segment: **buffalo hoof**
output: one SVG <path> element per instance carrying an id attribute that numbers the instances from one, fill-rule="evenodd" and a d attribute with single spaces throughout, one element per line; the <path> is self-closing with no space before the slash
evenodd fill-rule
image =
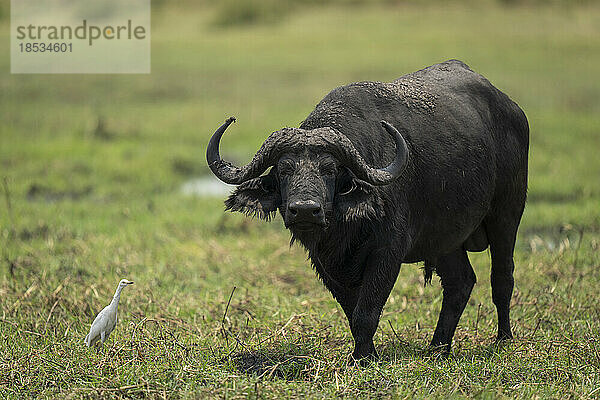
<path id="1" fill-rule="evenodd" d="M 349 356 L 348 365 L 353 366 L 367 367 L 368 366 L 379 359 L 377 353 L 373 353 L 357 358 L 354 354 Z"/>
<path id="2" fill-rule="evenodd" d="M 507 341 L 513 340 L 513 336 L 512 333 L 508 332 L 508 333 L 501 331 L 500 331 L 496 339 L 496 343 L 499 343 Z"/>
<path id="3" fill-rule="evenodd" d="M 354 351 L 350 357 L 349 362 L 350 365 L 355 365 L 366 366 L 374 361 L 378 360 L 378 355 L 372 342 L 370 345 L 361 347 L 356 347 Z"/>
<path id="4" fill-rule="evenodd" d="M 439 344 L 431 343 L 427 349 L 426 354 L 430 356 L 437 357 L 448 358 L 450 355 L 450 345 L 448 344 Z"/>

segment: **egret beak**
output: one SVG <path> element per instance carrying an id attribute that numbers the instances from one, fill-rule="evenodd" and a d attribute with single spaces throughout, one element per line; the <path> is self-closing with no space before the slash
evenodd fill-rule
<path id="1" fill-rule="evenodd" d="M 128 281 L 127 284 L 130 285 L 134 284 L 134 282 L 132 281 Z"/>

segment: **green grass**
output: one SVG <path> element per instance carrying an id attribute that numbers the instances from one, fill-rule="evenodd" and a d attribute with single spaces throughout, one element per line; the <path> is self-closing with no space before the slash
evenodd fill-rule
<path id="1" fill-rule="evenodd" d="M 282 23 L 224 28 L 214 27 L 215 10 L 164 5 L 153 18 L 152 74 L 144 76 L 92 75 L 9 75 L 9 57 L 0 59 L 0 178 L 7 178 L 0 203 L 0 397 L 255 397 L 433 397 L 600 398 L 600 156 L 600 8 L 596 5 L 574 7 L 487 6 L 368 6 L 311 8 L 288 15 Z M 352 340 L 342 311 L 313 274 L 301 249 L 288 246 L 289 236 L 279 219 L 267 224 L 224 213 L 222 201 L 185 197 L 179 190 L 184 181 L 207 173 L 203 154 L 211 132 L 230 114 L 239 118 L 222 142 L 225 155 L 241 162 L 248 160 L 271 130 L 298 124 L 331 88 L 358 80 L 389 80 L 451 57 L 465 61 L 517 101 L 527 113 L 531 127 L 530 197 L 518 239 L 512 316 L 516 341 L 500 347 L 494 346 L 495 310 L 491 301 L 488 252 L 471 255 L 479 281 L 458 327 L 451 359 L 430 358 L 424 351 L 435 327 L 442 297 L 438 281 L 426 288 L 418 265 L 405 265 L 388 302 L 375 339 L 382 360 L 366 368 L 346 366 Z M 88 349 L 81 343 L 94 316 L 109 300 L 121 277 L 137 282 L 123 292 L 118 326 L 100 352 Z M 8 20 L 0 21 L 0 52 L 8 54 Z M 103 121 L 108 138 L 96 133 L 99 119 Z M 236 289 L 223 322 L 226 306 L 234 285 Z"/>

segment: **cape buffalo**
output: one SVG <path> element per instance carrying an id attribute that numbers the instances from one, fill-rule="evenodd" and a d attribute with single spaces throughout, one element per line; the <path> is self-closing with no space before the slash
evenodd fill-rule
<path id="1" fill-rule="evenodd" d="M 423 261 L 426 281 L 430 281 L 433 270 L 440 276 L 443 289 L 443 303 L 431 345 L 447 354 L 457 325 L 476 280 L 466 251 L 482 251 L 490 246 L 492 298 L 498 313 L 498 341 L 512 338 L 509 317 L 509 305 L 513 289 L 513 253 L 517 231 L 526 201 L 529 129 L 526 117 L 518 105 L 484 78 L 460 61 L 450 60 L 401 77 L 393 82 L 359 82 L 333 89 L 297 128 L 285 128 L 271 133 L 248 165 L 238 167 L 220 158 L 219 143 L 226 129 L 235 119 L 230 117 L 212 136 L 207 149 L 207 162 L 213 173 L 223 182 L 239 185 L 225 202 L 226 209 L 257 216 L 268 221 L 278 209 L 293 238 L 306 248 L 315 271 L 345 312 L 355 343 L 353 359 L 377 356 L 373 341 L 382 310 L 398 276 L 401 264 Z"/>

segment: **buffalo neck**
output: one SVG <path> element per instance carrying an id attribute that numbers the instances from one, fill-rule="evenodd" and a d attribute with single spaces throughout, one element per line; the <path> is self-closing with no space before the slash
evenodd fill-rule
<path id="1" fill-rule="evenodd" d="M 342 223 L 334 223 L 329 225 L 327 230 L 317 235 L 311 235 L 306 238 L 295 237 L 307 251 L 312 264 L 318 274 L 323 278 L 334 281 L 341 286 L 352 287 L 360 277 L 366 260 L 372 249 L 371 243 L 367 240 L 368 236 L 365 227 Z"/>

